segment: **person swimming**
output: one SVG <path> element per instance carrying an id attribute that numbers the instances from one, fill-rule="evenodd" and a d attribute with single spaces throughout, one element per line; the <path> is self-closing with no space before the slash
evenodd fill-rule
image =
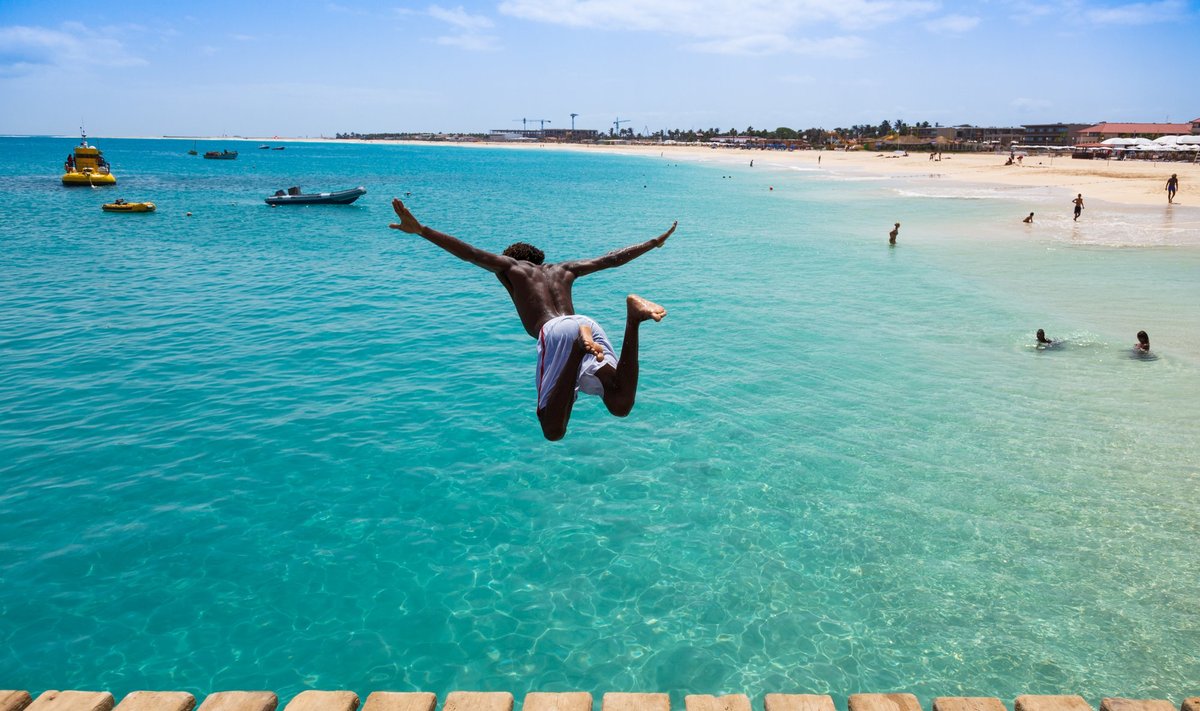
<path id="1" fill-rule="evenodd" d="M 895 245 L 897 239 L 900 226 L 900 222 L 896 222 L 893 230 L 889 232 L 889 244 Z"/>
<path id="2" fill-rule="evenodd" d="M 1134 349 L 1141 352 L 1150 352 L 1150 344 L 1148 334 L 1143 330 L 1136 333 L 1137 342 L 1134 346 Z"/>
<path id="3" fill-rule="evenodd" d="M 1037 342 L 1039 346 L 1047 346 L 1055 344 L 1057 341 L 1048 338 L 1045 333 L 1043 329 L 1038 329 L 1036 333 Z"/>
<path id="4" fill-rule="evenodd" d="M 1027 224 L 1032 224 L 1034 215 L 1034 212 L 1030 212 L 1028 216 L 1027 217 L 1023 219 L 1023 222 Z"/>

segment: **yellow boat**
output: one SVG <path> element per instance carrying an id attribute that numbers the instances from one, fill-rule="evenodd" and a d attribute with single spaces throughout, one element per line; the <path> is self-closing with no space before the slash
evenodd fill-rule
<path id="1" fill-rule="evenodd" d="M 122 199 L 118 199 L 115 203 L 107 203 L 102 206 L 102 211 L 113 212 L 152 212 L 156 210 L 156 205 L 152 202 L 128 202 Z"/>
<path id="2" fill-rule="evenodd" d="M 67 186 L 107 186 L 116 184 L 116 178 L 110 171 L 110 167 L 98 148 L 88 145 L 85 132 L 83 133 L 81 142 L 68 157 L 64 167 L 65 172 L 62 178 L 62 185 Z"/>

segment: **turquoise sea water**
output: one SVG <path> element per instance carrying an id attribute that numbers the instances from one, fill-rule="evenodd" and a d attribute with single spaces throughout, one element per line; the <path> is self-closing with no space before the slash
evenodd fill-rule
<path id="1" fill-rule="evenodd" d="M 1200 693 L 1200 327 L 1200 220 L 1194 207 L 1117 209 L 1090 201 L 1081 223 L 1071 223 L 1069 197 L 787 168 L 758 153 L 756 166 L 537 150 L 297 144 L 269 153 L 247 143 L 200 142 L 199 150 L 240 149 L 237 162 L 206 161 L 185 155 L 192 141 L 97 139 L 121 181 L 116 189 L 62 189 L 57 172 L 75 139 L 0 139 L 0 687 L 32 689 L 274 689 L 286 697 L 308 687 L 358 690 L 560 690 L 716 693 L 911 691 L 919 696 L 1071 693 L 1176 699 Z M 406 196 L 420 220 L 491 250 L 524 238 L 558 259 L 595 255 L 681 226 L 667 245 L 622 268 L 579 280 L 575 304 L 620 337 L 624 294 L 636 291 L 667 306 L 668 318 L 643 327 L 640 401 L 629 419 L 612 419 L 595 399 L 580 399 L 564 442 L 544 442 L 534 415 L 534 350 L 496 279 L 416 238 L 387 229 L 391 196 Z M 293 183 L 312 190 L 367 186 L 369 193 L 352 207 L 268 208 L 261 198 Z M 98 207 L 116 197 L 157 202 L 154 215 L 108 215 Z M 1129 347 L 1140 328 L 1151 333 L 1154 357 L 1135 357 Z M 1039 326 L 1065 345 L 1041 352 L 1031 345 Z M 898 247 L 885 244 L 892 221 L 903 222 Z M 1032 230 L 1018 222 L 1031 209 L 1040 215 Z"/>

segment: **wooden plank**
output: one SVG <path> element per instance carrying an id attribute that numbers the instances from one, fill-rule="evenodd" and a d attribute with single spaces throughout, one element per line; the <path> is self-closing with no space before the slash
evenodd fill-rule
<path id="1" fill-rule="evenodd" d="M 508 692 L 476 692 L 457 691 L 449 693 L 443 706 L 443 711 L 512 711 L 514 703 L 513 695 Z"/>
<path id="2" fill-rule="evenodd" d="M 1105 697 L 1100 704 L 1101 711 L 1175 711 L 1174 705 L 1170 701 L 1164 700 L 1152 700 L 1132 699 L 1117 697 Z"/>
<path id="3" fill-rule="evenodd" d="M 604 694 L 602 702 L 602 711 L 670 711 L 670 703 L 668 694 L 662 693 L 637 693 L 609 692 Z"/>
<path id="4" fill-rule="evenodd" d="M 562 693 L 530 692 L 524 698 L 521 711 L 592 711 L 593 701 L 592 695 L 587 692 L 566 692 Z"/>
<path id="5" fill-rule="evenodd" d="M 32 698 L 29 692 L 21 690 L 0 690 L 0 711 L 20 711 L 31 703 Z"/>
<path id="6" fill-rule="evenodd" d="M 1195 697 L 1191 697 L 1184 700 L 1181 705 L 1181 711 L 1200 711 L 1200 696 Z"/>
<path id="7" fill-rule="evenodd" d="M 1016 698 L 1013 711 L 1092 711 L 1092 707 L 1080 696 L 1076 695 L 1023 695 Z"/>
<path id="8" fill-rule="evenodd" d="M 359 704 L 359 698 L 356 693 L 349 691 L 329 691 L 307 690 L 294 697 L 286 706 L 284 711 L 356 711 Z"/>
<path id="9" fill-rule="evenodd" d="M 923 711 L 915 695 L 906 693 L 889 693 L 887 694 L 854 694 L 849 697 L 848 704 L 849 711 Z"/>
<path id="10" fill-rule="evenodd" d="M 751 711 L 750 700 L 746 694 L 732 694 L 723 696 L 705 695 L 685 695 L 685 711 Z"/>
<path id="11" fill-rule="evenodd" d="M 180 692 L 135 691 L 127 694 L 124 698 L 116 707 L 115 711 L 191 711 L 195 705 L 195 698 L 191 693 Z"/>
<path id="12" fill-rule="evenodd" d="M 1006 711 L 1006 707 L 998 698 L 992 697 L 939 697 L 934 699 L 932 707 L 933 711 Z"/>
<path id="13" fill-rule="evenodd" d="M 272 692 L 266 691 L 228 691 L 214 693 L 207 696 L 197 711 L 274 711 L 278 702 L 276 695 Z"/>
<path id="14" fill-rule="evenodd" d="M 39 695 L 26 709 L 26 711 L 111 711 L 115 701 L 109 692 L 78 691 L 70 690 L 66 691 L 48 690 Z"/>
<path id="15" fill-rule="evenodd" d="M 766 694 L 764 701 L 764 711 L 835 711 L 834 703 L 830 695 L 801 694 Z"/>
<path id="16" fill-rule="evenodd" d="M 427 692 L 394 692 L 378 691 L 370 693 L 361 711 L 434 711 L 437 699 L 435 694 Z"/>

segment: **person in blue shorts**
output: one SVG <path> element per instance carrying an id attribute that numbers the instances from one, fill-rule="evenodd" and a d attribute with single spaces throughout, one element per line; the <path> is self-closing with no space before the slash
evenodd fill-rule
<path id="1" fill-rule="evenodd" d="M 421 236 L 456 257 L 494 273 L 509 293 L 526 332 L 538 340 L 537 415 L 546 439 L 554 441 L 564 437 L 578 390 L 601 397 L 608 410 L 617 417 L 627 416 L 634 406 L 639 371 L 638 354 L 639 325 L 646 320 L 660 321 L 667 313 L 663 307 L 632 293 L 626 297 L 627 320 L 619 359 L 602 328 L 592 319 L 575 313 L 571 292 L 575 278 L 624 264 L 664 244 L 676 229 L 677 221 L 662 235 L 645 242 L 625 247 L 596 258 L 544 264 L 544 252 L 525 242 L 516 242 L 497 255 L 421 224 L 398 198 L 393 200 L 393 209 L 401 221 L 388 227 Z"/>
<path id="2" fill-rule="evenodd" d="M 1166 182 L 1166 190 L 1168 194 L 1168 203 L 1171 204 L 1178 189 L 1178 181 L 1177 174 L 1173 174 Z"/>

